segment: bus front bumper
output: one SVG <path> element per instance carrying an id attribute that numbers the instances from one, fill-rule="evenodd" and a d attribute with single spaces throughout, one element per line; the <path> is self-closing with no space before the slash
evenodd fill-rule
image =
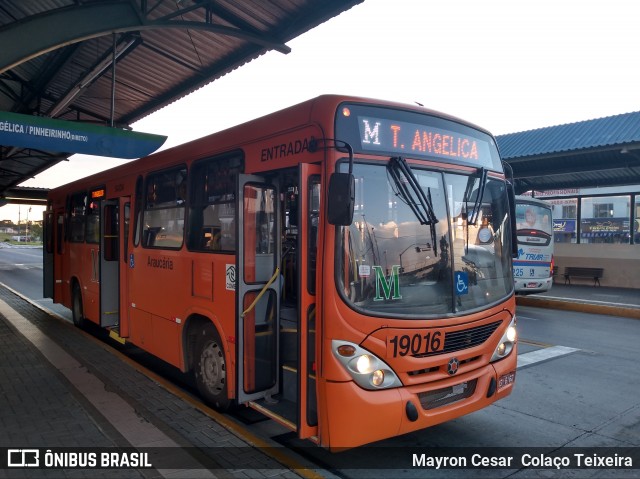
<path id="1" fill-rule="evenodd" d="M 326 383 L 329 439 L 321 438 L 321 443 L 333 449 L 350 448 L 422 429 L 442 423 L 481 409 L 510 394 L 514 385 L 517 356 L 515 349 L 507 358 L 461 375 L 448 378 L 444 380 L 406 387 L 377 391 L 366 391 L 352 382 Z"/>
<path id="2" fill-rule="evenodd" d="M 514 280 L 515 288 L 515 292 L 518 294 L 531 294 L 536 293 L 545 292 L 551 289 L 553 282 L 553 277 L 548 278 L 526 279 L 521 279 L 517 278 Z"/>

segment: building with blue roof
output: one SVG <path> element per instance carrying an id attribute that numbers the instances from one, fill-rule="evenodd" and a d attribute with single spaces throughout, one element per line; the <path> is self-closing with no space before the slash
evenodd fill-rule
<path id="1" fill-rule="evenodd" d="M 553 205 L 554 224 L 555 262 L 559 280 L 564 281 L 563 272 L 566 267 L 598 267 L 604 269 L 604 277 L 600 280 L 602 285 L 610 286 L 640 288 L 640 112 L 632 112 L 608 117 L 496 136 L 502 159 L 512 167 L 517 194 L 529 194 L 547 201 Z"/>

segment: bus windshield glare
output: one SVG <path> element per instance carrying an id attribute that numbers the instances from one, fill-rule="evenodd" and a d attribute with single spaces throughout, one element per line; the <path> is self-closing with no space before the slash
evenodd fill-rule
<path id="1" fill-rule="evenodd" d="M 518 231 L 535 231 L 542 232 L 545 237 L 550 238 L 553 234 L 551 216 L 551 208 L 547 205 L 539 205 L 523 200 L 519 200 L 516 204 L 516 218 Z"/>
<path id="2" fill-rule="evenodd" d="M 507 195 L 504 180 L 487 178 L 476 224 L 467 223 L 467 211 L 471 212 L 481 183 L 476 179 L 471 201 L 466 198 L 469 176 L 412 167 L 413 174 L 430 201 L 437 223 L 422 224 L 412 207 L 397 194 L 397 186 L 384 164 L 354 163 L 356 194 L 353 224 L 342 229 L 339 242 L 343 251 L 339 254 L 338 283 L 344 296 L 354 307 L 376 315 L 400 316 L 404 317 L 464 313 L 504 299 L 512 292 L 513 282 L 510 258 L 510 244 Z"/>

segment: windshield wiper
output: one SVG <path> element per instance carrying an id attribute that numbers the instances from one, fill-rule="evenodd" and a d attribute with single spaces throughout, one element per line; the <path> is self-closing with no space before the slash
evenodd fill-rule
<path id="1" fill-rule="evenodd" d="M 437 248 L 435 224 L 439 221 L 436 216 L 433 207 L 431 196 L 430 188 L 428 188 L 428 194 L 425 193 L 406 161 L 403 157 L 391 157 L 387 166 L 387 170 L 396 188 L 395 193 L 403 202 L 409 206 L 422 225 L 429 225 L 430 229 L 433 251 L 437 257 Z"/>
<path id="2" fill-rule="evenodd" d="M 467 224 L 475 226 L 477 223 L 483 200 L 486 182 L 487 180 L 487 168 L 481 167 L 479 171 L 479 175 L 480 181 L 478 193 L 471 213 L 469 213 L 468 204 L 467 204 L 472 193 L 475 182 L 475 176 L 470 177 L 467 183 L 467 187 L 465 192 L 464 199 L 466 205 L 467 217 Z"/>

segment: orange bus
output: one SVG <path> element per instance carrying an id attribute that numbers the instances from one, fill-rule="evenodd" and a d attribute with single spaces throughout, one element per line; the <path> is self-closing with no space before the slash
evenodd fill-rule
<path id="1" fill-rule="evenodd" d="M 51 190 L 45 215 L 44 295 L 71 309 L 76 326 L 89 321 L 194 376 L 202 398 L 219 410 L 247 404 L 320 445 L 331 449 L 352 447 L 425 428 L 480 409 L 510 394 L 514 385 L 516 366 L 516 321 L 512 266 L 514 205 L 511 184 L 505 176 L 494 138 L 486 131 L 455 118 L 416 106 L 357 98 L 327 95 Z"/>

